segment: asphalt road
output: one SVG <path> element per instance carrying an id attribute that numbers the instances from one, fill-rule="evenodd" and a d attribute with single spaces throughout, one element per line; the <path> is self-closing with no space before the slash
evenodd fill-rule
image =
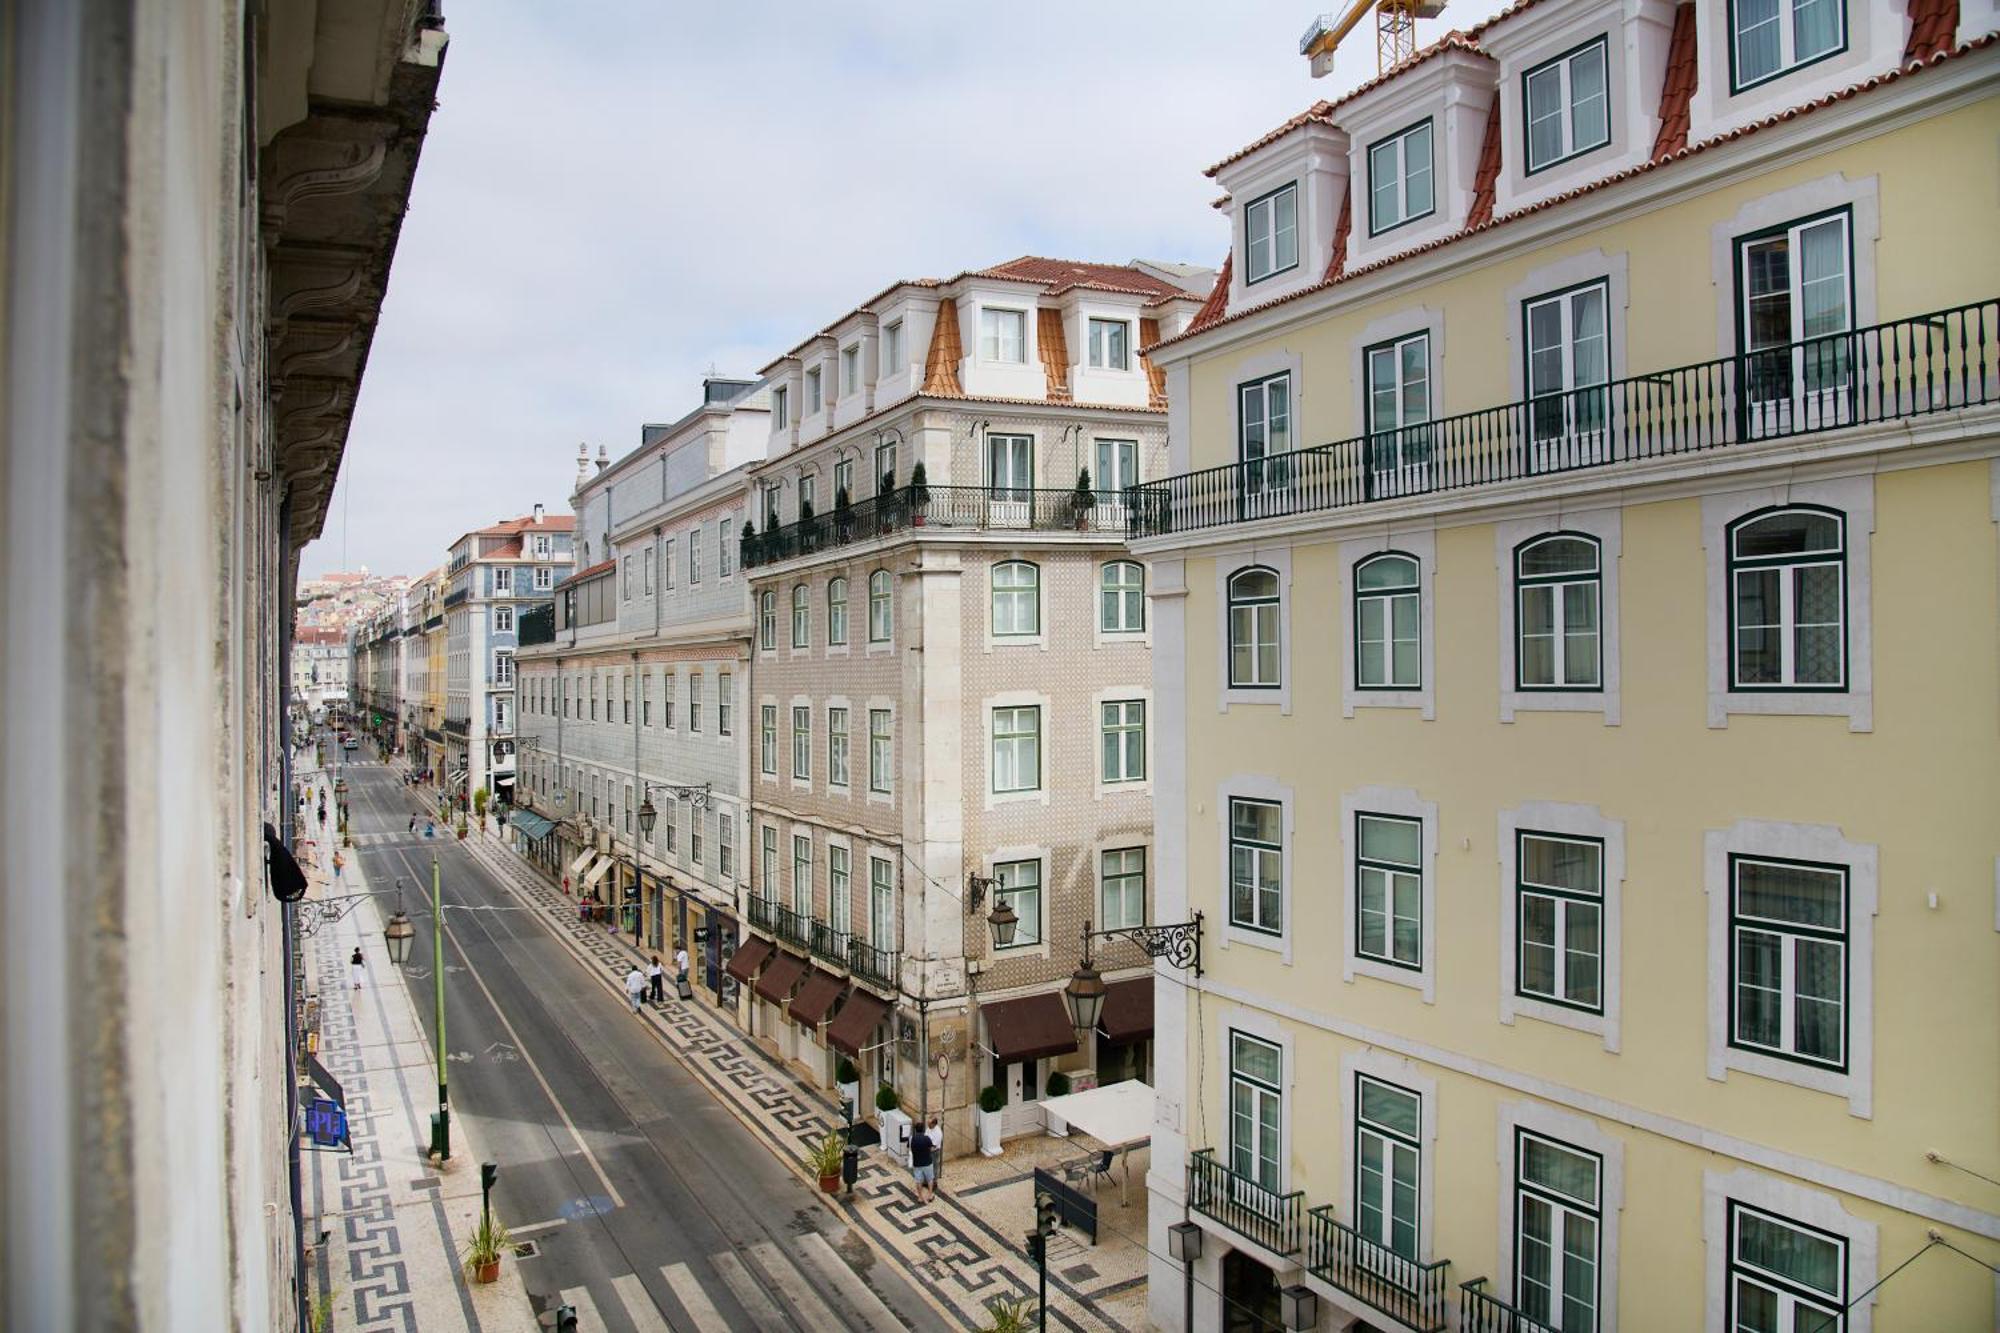
<path id="1" fill-rule="evenodd" d="M 528 911 L 452 911 L 453 905 L 515 906 L 516 901 L 456 839 L 408 834 L 408 816 L 422 807 L 417 793 L 381 763 L 347 762 L 339 769 L 347 777 L 356 854 L 372 890 L 390 889 L 400 877 L 416 935 L 404 977 L 435 1043 L 430 892 L 432 855 L 440 862 L 445 910 L 447 1066 L 454 1118 L 473 1116 L 485 1155 L 502 1167 L 494 1206 L 519 1239 L 532 1240 L 538 1252 L 520 1263 L 530 1292 L 541 1301 L 576 1305 L 583 1333 L 712 1333 L 721 1330 L 949 1329 L 893 1264 L 881 1258 L 676 1061 L 657 1037 Z"/>

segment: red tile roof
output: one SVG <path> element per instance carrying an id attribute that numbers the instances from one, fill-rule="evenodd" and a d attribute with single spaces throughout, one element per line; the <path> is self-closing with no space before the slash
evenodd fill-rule
<path id="1" fill-rule="evenodd" d="M 578 571 L 562 581 L 561 586 L 578 582 L 612 570 L 616 562 L 615 558 L 602 561 L 585 569 Z"/>
<path id="2" fill-rule="evenodd" d="M 495 535 L 513 535 L 530 529 L 557 532 L 573 531 L 575 519 L 572 515 L 553 515 L 545 514 L 539 522 L 531 515 L 501 522 L 494 525 L 476 530 L 468 535 L 490 536 Z"/>
<path id="3" fill-rule="evenodd" d="M 1660 125 L 1650 157 L 1658 159 L 1681 152 L 1686 148 L 1690 125 L 1689 107 L 1698 85 L 1699 66 L 1697 44 L 1696 8 L 1692 0 L 1677 5 L 1670 41 L 1659 114 Z"/>
<path id="4" fill-rule="evenodd" d="M 1037 313 L 1038 334 L 1037 339 L 1039 355 L 1045 374 L 1047 396 L 1051 402 L 1070 402 L 1072 397 L 1068 377 L 1069 367 L 1062 311 L 1051 308 L 1040 308 Z"/>
<path id="5" fill-rule="evenodd" d="M 1336 226 L 1329 263 L 1325 275 L 1325 280 L 1331 280 L 1340 276 L 1345 267 L 1351 228 L 1353 190 L 1350 186 L 1343 194 L 1341 211 Z"/>
<path id="6" fill-rule="evenodd" d="M 1150 407 L 1164 409 L 1167 405 L 1164 371 L 1141 353 L 1140 361 L 1148 379 Z M 1140 347 L 1150 346 L 1160 340 L 1160 321 L 1156 318 L 1140 318 Z"/>
<path id="7" fill-rule="evenodd" d="M 972 271 L 970 276 L 1000 277 L 1039 283 L 1053 296 L 1078 287 L 1167 298 L 1184 297 L 1189 293 L 1174 284 L 1133 267 L 1030 256 L 1023 256 L 986 269 Z"/>
<path id="8" fill-rule="evenodd" d="M 1909 0 L 1908 9 L 1913 24 L 1903 57 L 1905 62 L 1928 62 L 1950 51 L 1955 41 L 1960 15 L 1959 0 Z"/>
<path id="9" fill-rule="evenodd" d="M 1490 108 L 1475 173 L 1473 193 L 1467 221 L 1468 227 L 1478 227 L 1490 221 L 1493 213 L 1497 180 L 1502 164 L 1501 97 L 1495 96 Z"/>
<path id="10" fill-rule="evenodd" d="M 1227 315 L 1228 297 L 1232 279 L 1233 261 L 1233 249 L 1226 255 L 1210 293 L 1181 336 L 1192 334 L 1221 321 Z"/>
<path id="11" fill-rule="evenodd" d="M 958 395 L 963 393 L 956 369 L 963 353 L 955 300 L 947 297 L 939 304 L 931 342 L 927 352 L 925 376 L 922 391 L 927 394 Z"/>

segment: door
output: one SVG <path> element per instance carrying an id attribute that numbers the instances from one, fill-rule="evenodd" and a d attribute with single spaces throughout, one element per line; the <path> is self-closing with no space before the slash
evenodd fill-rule
<path id="1" fill-rule="evenodd" d="M 1100 531 L 1123 531 L 1126 523 L 1126 505 L 1125 490 L 1139 482 L 1137 463 L 1137 443 L 1130 440 L 1098 440 L 1095 447 L 1096 465 L 1091 479 L 1096 501 L 1093 526 Z"/>
<path id="2" fill-rule="evenodd" d="M 1527 303 L 1525 316 L 1531 471 L 1541 473 L 1600 463 L 1609 459 L 1610 428 L 1608 391 L 1603 387 L 1608 379 L 1607 284 L 1595 283 Z"/>
<path id="3" fill-rule="evenodd" d="M 1002 1134 L 1007 1137 L 1039 1131 L 1043 1126 L 1038 1104 L 1042 1094 L 1041 1060 L 996 1062 L 994 1083 L 1004 1091 L 1007 1101 L 1002 1113 Z"/>
<path id="4" fill-rule="evenodd" d="M 1431 384 L 1428 333 L 1422 333 L 1368 349 L 1367 372 L 1369 432 L 1368 455 L 1368 497 L 1383 498 L 1423 493 L 1431 488 Z"/>
<path id="5" fill-rule="evenodd" d="M 1411 1277 L 1410 1265 L 1418 1258 L 1421 1102 L 1419 1094 L 1363 1076 L 1357 1076 L 1355 1207 L 1356 1229 L 1371 1245 L 1361 1248 L 1362 1265 L 1403 1286 Z"/>
<path id="6" fill-rule="evenodd" d="M 1740 243 L 1741 330 L 1744 355 L 1739 371 L 1746 438 L 1762 438 L 1839 424 L 1851 418 L 1852 368 L 1850 242 L 1846 212 L 1796 224 Z"/>
<path id="7" fill-rule="evenodd" d="M 988 458 L 989 524 L 996 527 L 1029 527 L 1034 486 L 1032 449 L 1033 441 L 1030 435 L 988 435 Z"/>

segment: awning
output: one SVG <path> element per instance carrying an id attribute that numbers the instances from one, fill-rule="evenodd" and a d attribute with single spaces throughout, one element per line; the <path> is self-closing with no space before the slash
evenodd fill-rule
<path id="1" fill-rule="evenodd" d="M 1154 1027 L 1154 978 L 1147 976 L 1108 984 L 1098 1029 L 1107 1039 L 1124 1042 L 1152 1037 Z"/>
<path id="2" fill-rule="evenodd" d="M 758 968 L 773 951 L 771 942 L 761 937 L 752 936 L 737 948 L 726 966 L 726 972 L 740 983 L 748 983 Z"/>
<path id="3" fill-rule="evenodd" d="M 537 841 L 549 835 L 555 827 L 554 822 L 530 811 L 515 810 L 510 819 L 511 826 L 523 834 L 529 839 Z"/>
<path id="4" fill-rule="evenodd" d="M 759 996 L 775 1004 L 784 1002 L 806 969 L 805 960 L 780 950 L 756 981 L 755 990 Z"/>
<path id="5" fill-rule="evenodd" d="M 1044 992 L 1016 999 L 984 1004 L 980 1010 L 988 1031 L 990 1046 L 996 1058 L 1005 1062 L 1024 1061 L 1073 1052 L 1078 1046 L 1076 1034 L 1063 1001 L 1056 992 Z"/>
<path id="6" fill-rule="evenodd" d="M 857 1060 L 890 1007 L 886 1001 L 860 988 L 855 988 L 849 991 L 848 999 L 827 1027 L 825 1036 L 828 1044 Z"/>
<path id="7" fill-rule="evenodd" d="M 603 879 L 615 863 L 611 856 L 603 856 L 585 878 L 584 883 L 585 887 L 594 886 Z"/>
<path id="8" fill-rule="evenodd" d="M 569 873 L 573 876 L 580 874 L 584 868 L 597 854 L 593 848 L 586 848 L 578 854 L 569 867 Z"/>
<path id="9" fill-rule="evenodd" d="M 1045 1114 L 1052 1114 L 1066 1123 L 1072 1131 L 1083 1133 L 1113 1150 L 1149 1140 L 1154 1119 L 1155 1095 L 1151 1087 L 1139 1080 L 1127 1080 L 1078 1093 L 1043 1098 L 1040 1104 Z"/>
<path id="10" fill-rule="evenodd" d="M 791 1004 L 789 1014 L 794 1021 L 808 1028 L 816 1028 L 832 1009 L 845 985 L 841 979 L 813 967 Z"/>

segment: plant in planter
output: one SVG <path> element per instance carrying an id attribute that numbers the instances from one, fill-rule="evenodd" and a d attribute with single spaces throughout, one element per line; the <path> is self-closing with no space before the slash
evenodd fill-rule
<path id="1" fill-rule="evenodd" d="M 830 1194 L 837 1192 L 841 1182 L 844 1142 L 839 1134 L 831 1132 L 811 1144 L 806 1151 L 804 1161 L 809 1171 L 816 1176 L 823 1191 Z"/>
<path id="2" fill-rule="evenodd" d="M 900 1098 L 896 1091 L 888 1083 L 883 1083 L 878 1088 L 875 1100 L 878 1111 L 896 1111 L 900 1109 Z"/>
<path id="3" fill-rule="evenodd" d="M 486 788 L 482 787 L 474 791 L 473 798 L 474 810 L 483 832 L 486 826 L 486 816 L 490 795 Z"/>
<path id="4" fill-rule="evenodd" d="M 1051 1098 L 1066 1095 L 1071 1091 L 1071 1081 L 1069 1075 L 1060 1071 L 1053 1071 L 1048 1078 L 1046 1088 L 1046 1095 Z M 1053 1137 L 1067 1137 L 1067 1122 L 1053 1111 L 1044 1106 L 1043 1112 L 1046 1132 Z"/>
<path id="5" fill-rule="evenodd" d="M 930 500 L 925 464 L 919 459 L 913 467 L 909 489 L 909 497 L 913 526 L 924 526 L 927 507 Z"/>
<path id="6" fill-rule="evenodd" d="M 859 1072 L 851 1061 L 843 1057 L 837 1063 L 835 1077 L 837 1094 L 850 1117 L 860 1115 L 859 1096 Z"/>
<path id="7" fill-rule="evenodd" d="M 755 566 L 757 557 L 757 536 L 754 521 L 746 518 L 741 532 L 739 564 L 746 568 Z"/>
<path id="8" fill-rule="evenodd" d="M 816 530 L 815 526 L 816 512 L 811 501 L 803 499 L 799 502 L 797 524 L 800 537 L 801 552 L 813 550 L 815 544 Z"/>
<path id="9" fill-rule="evenodd" d="M 472 1235 L 465 1259 L 465 1265 L 472 1274 L 474 1281 L 484 1284 L 497 1280 L 503 1254 L 510 1244 L 509 1234 L 505 1226 L 498 1222 L 490 1212 L 485 1212 Z"/>
<path id="10" fill-rule="evenodd" d="M 462 813 L 457 820 L 456 829 L 456 835 L 458 839 L 462 840 L 466 838 L 468 834 L 468 828 L 467 821 Z"/>
<path id="11" fill-rule="evenodd" d="M 1001 1152 L 1002 1112 L 1006 1104 L 1006 1095 L 997 1085 L 989 1085 L 981 1090 L 978 1099 L 978 1141 L 981 1154 L 987 1156 L 998 1156 Z"/>
<path id="12" fill-rule="evenodd" d="M 833 512 L 835 533 L 838 540 L 845 542 L 851 538 L 854 526 L 851 499 L 847 488 L 843 486 L 836 489 Z"/>
<path id="13" fill-rule="evenodd" d="M 1069 501 L 1072 521 L 1076 529 L 1080 531 L 1087 527 L 1096 505 L 1096 498 L 1091 486 L 1090 474 L 1087 467 L 1079 470 L 1076 482 Z"/>
<path id="14" fill-rule="evenodd" d="M 1072 1086 L 1070 1077 L 1066 1072 L 1056 1071 L 1049 1075 L 1046 1087 L 1047 1095 L 1052 1097 L 1066 1095 L 1070 1093 Z"/>
<path id="15" fill-rule="evenodd" d="M 994 1299 L 987 1308 L 992 1321 L 980 1333 L 1026 1333 L 1035 1323 L 1035 1306 L 1027 1298 L 1015 1299 L 1002 1297 Z"/>

